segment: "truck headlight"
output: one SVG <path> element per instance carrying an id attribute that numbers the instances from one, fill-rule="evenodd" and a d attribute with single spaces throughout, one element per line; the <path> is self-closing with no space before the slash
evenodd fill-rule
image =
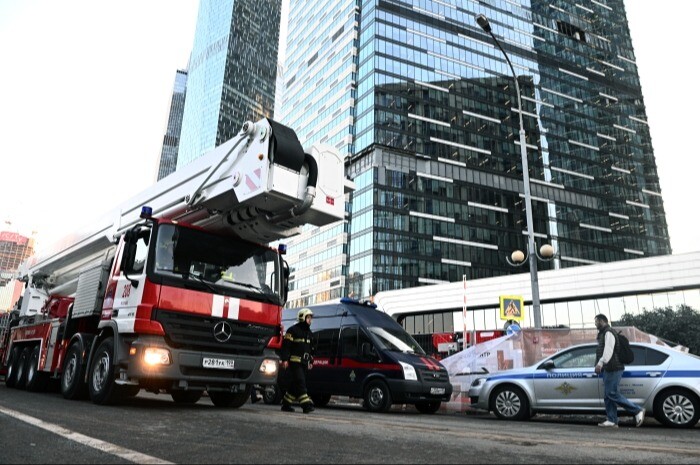
<path id="1" fill-rule="evenodd" d="M 171 360 L 170 351 L 167 349 L 154 347 L 150 347 L 145 349 L 143 358 L 145 363 L 150 366 L 161 365 L 171 365 Z"/>
<path id="2" fill-rule="evenodd" d="M 278 369 L 278 365 L 276 360 L 268 359 L 264 359 L 260 366 L 259 371 L 265 375 L 273 376 L 277 373 Z"/>
<path id="3" fill-rule="evenodd" d="M 417 374 L 415 369 L 414 366 L 404 362 L 399 362 L 402 367 L 405 381 L 406 380 L 417 380 Z"/>

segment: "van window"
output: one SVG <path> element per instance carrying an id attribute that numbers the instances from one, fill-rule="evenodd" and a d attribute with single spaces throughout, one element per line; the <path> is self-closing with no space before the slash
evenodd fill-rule
<path id="1" fill-rule="evenodd" d="M 357 327 L 359 326 L 348 326 L 342 328 L 341 337 L 342 356 L 345 357 L 361 358 L 361 348 L 363 343 L 367 343 L 370 347 L 374 346 L 369 336 L 362 330 Z"/>
<path id="2" fill-rule="evenodd" d="M 343 357 L 350 357 L 357 356 L 359 352 L 357 339 L 358 337 L 358 326 L 348 326 L 342 328 L 341 333 L 341 345 L 342 353 L 341 351 Z"/>
<path id="3" fill-rule="evenodd" d="M 412 353 L 416 353 L 421 355 L 425 355 L 425 353 L 418 343 L 407 333 L 401 328 L 393 328 L 371 327 L 369 329 L 377 341 L 378 346 L 386 350 Z"/>
<path id="4" fill-rule="evenodd" d="M 315 350 L 314 355 L 317 357 L 331 357 L 335 355 L 335 350 L 337 343 L 337 329 L 323 329 L 314 333 L 314 344 Z"/>

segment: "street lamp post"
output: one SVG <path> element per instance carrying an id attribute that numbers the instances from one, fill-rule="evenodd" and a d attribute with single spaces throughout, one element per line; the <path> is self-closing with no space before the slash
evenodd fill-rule
<path id="1" fill-rule="evenodd" d="M 532 293 L 532 302 L 534 322 L 535 328 L 541 328 L 542 324 L 541 319 L 541 315 L 536 253 L 534 238 L 534 231 L 529 176 L 529 169 L 526 148 L 526 141 L 523 120 L 523 112 L 520 89 L 518 79 L 510 59 L 493 33 L 488 20 L 485 15 L 481 14 L 476 16 L 476 20 L 480 27 L 491 36 L 493 40 L 503 54 L 512 73 L 515 84 L 518 104 L 519 128 L 519 137 L 523 176 L 525 204 L 526 208 L 526 219 L 528 238 L 528 253 L 530 274 Z"/>

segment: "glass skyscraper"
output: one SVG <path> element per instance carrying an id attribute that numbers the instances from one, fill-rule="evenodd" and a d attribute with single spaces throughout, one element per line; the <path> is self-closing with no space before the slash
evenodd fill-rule
<path id="1" fill-rule="evenodd" d="M 275 92 L 281 7 L 281 0 L 201 0 L 198 15 L 193 48 L 188 68 L 187 97 L 185 102 L 177 165 L 179 169 L 209 150 L 234 137 L 239 131 L 243 123 L 248 120 L 256 121 L 264 117 L 271 117 L 274 110 Z"/>
<path id="2" fill-rule="evenodd" d="M 170 109 L 160 157 L 158 164 L 157 180 L 164 178 L 175 171 L 177 164 L 179 143 L 182 124 L 183 113 L 186 93 L 187 75 L 187 71 L 182 70 L 178 70 L 176 74 L 172 96 Z"/>
<path id="3" fill-rule="evenodd" d="M 300 7 L 303 1 L 291 1 L 290 31 L 308 36 L 287 52 L 299 62 L 303 73 L 288 71 L 286 92 L 328 96 L 305 108 L 313 99 L 286 99 L 297 104 L 285 112 L 297 118 L 291 126 L 300 133 L 325 138 L 337 133 L 337 126 L 314 124 L 317 113 L 336 100 L 320 78 L 324 64 L 337 58 L 325 49 L 317 56 L 317 46 L 329 40 L 350 15 L 355 15 L 352 31 L 358 35 L 350 53 L 340 54 L 338 72 L 356 71 L 347 96 L 335 108 L 351 105 L 347 130 L 353 135 L 347 172 L 355 182 L 349 238 L 348 291 L 365 298 L 381 291 L 427 284 L 527 272 L 527 266 L 513 269 L 504 258 L 517 249 L 526 249 L 527 237 L 520 157 L 518 107 L 513 77 L 501 52 L 475 22 L 474 16 L 484 13 L 516 69 L 521 90 L 532 196 L 536 243 L 552 243 L 559 254 L 554 261 L 538 263 L 540 268 L 566 267 L 671 253 L 670 244 L 644 103 L 622 0 L 403 0 L 359 0 L 355 2 L 334 2 L 334 10 L 318 9 L 325 17 L 323 36 Z M 292 87 L 290 79 L 306 78 L 305 86 Z"/>
<path id="4" fill-rule="evenodd" d="M 295 130 L 302 144 L 307 147 L 313 144 L 330 144 L 348 159 L 353 152 L 354 111 L 356 92 L 359 20 L 359 3 L 355 0 L 333 0 L 307 1 L 291 0 L 287 44 L 287 51 L 279 119 L 286 125 Z M 301 235 L 287 240 L 288 250 L 287 260 L 290 265 L 290 289 L 287 307 L 294 307 L 318 303 L 343 296 L 347 293 L 348 223 L 345 221 L 322 227 L 306 227 Z"/>

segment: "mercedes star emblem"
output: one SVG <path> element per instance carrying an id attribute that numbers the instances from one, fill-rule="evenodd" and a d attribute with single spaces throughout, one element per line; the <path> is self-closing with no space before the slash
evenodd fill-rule
<path id="1" fill-rule="evenodd" d="M 232 329 L 229 323 L 225 321 L 219 321 L 214 327 L 213 332 L 215 339 L 219 342 L 223 343 L 228 341 L 231 337 L 232 333 Z"/>

